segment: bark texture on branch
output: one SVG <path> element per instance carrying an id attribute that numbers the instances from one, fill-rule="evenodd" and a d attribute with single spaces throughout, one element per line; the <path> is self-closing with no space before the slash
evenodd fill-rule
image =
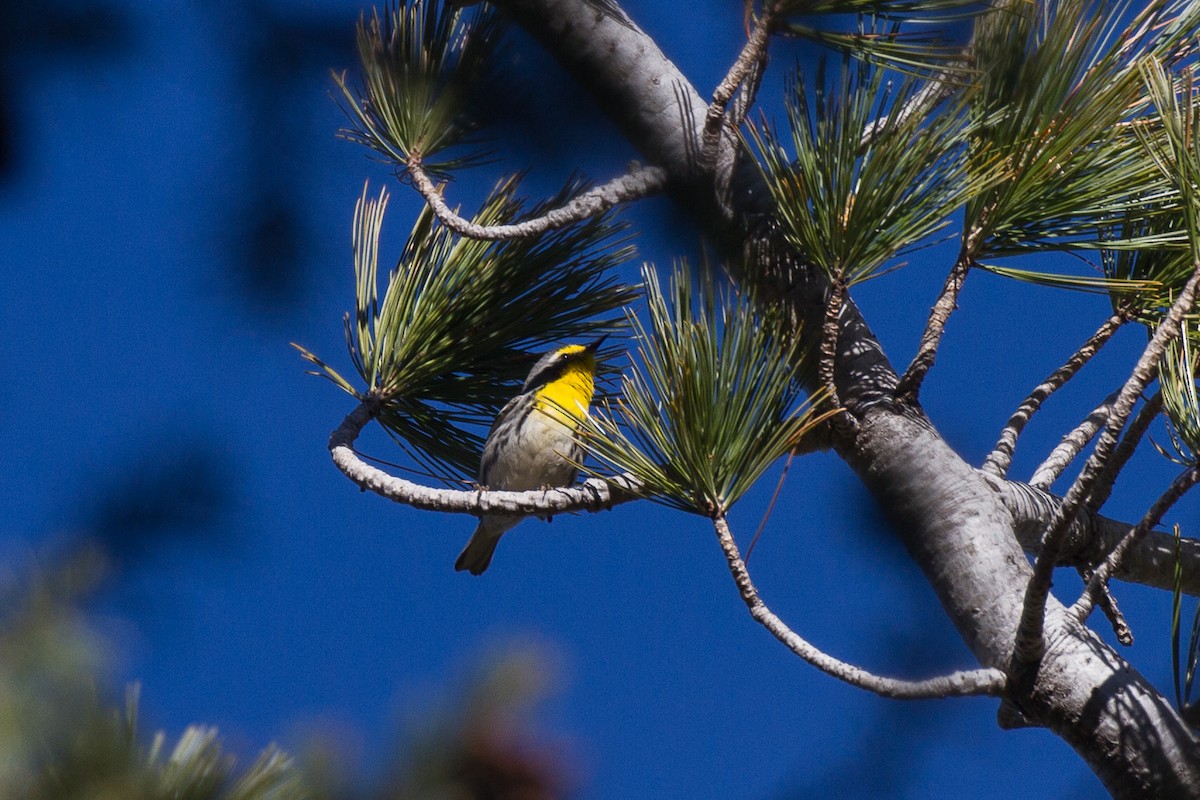
<path id="1" fill-rule="evenodd" d="M 860 423 L 834 443 L 839 454 L 861 476 L 936 591 L 948 615 L 982 666 L 1007 670 L 1030 568 L 1017 536 L 1020 521 L 987 479 L 957 456 L 916 405 L 894 400 L 897 376 L 856 306 L 847 298 L 836 348 L 835 379 L 841 403 Z M 755 168 L 743 162 L 726 166 L 734 177 L 730 205 L 719 201 L 712 176 L 722 170 L 704 171 L 700 159 L 706 102 L 648 36 L 627 20 L 608 15 L 586 0 L 498 0 L 497 5 L 543 45 L 598 103 L 651 164 L 665 169 L 677 195 L 726 251 L 747 254 L 737 279 L 786 304 L 810 341 L 820 334 L 828 285 L 818 270 L 807 268 L 786 245 L 770 217 L 766 190 Z M 1133 798 L 1200 798 L 1200 747 L 1167 701 L 1133 668 L 1050 597 L 1045 623 L 1046 651 L 1035 670 L 1016 676 L 1006 697 L 1030 723 L 1051 728 L 1080 754 L 1115 796 Z"/>

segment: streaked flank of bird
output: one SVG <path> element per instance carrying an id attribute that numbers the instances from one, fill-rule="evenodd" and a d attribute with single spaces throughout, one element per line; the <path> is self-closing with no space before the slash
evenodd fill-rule
<path id="1" fill-rule="evenodd" d="M 544 354 L 532 368 L 519 394 L 502 408 L 492 426 L 485 444 L 478 477 L 480 487 L 491 490 L 522 491 L 567 486 L 574 481 L 583 452 L 577 437 L 578 427 L 587 414 L 594 392 L 597 350 L 605 336 L 587 345 L 566 345 Z M 521 516 L 489 514 L 481 517 L 479 524 L 455 564 L 455 569 L 478 575 L 487 569 L 502 535 L 523 520 Z"/>

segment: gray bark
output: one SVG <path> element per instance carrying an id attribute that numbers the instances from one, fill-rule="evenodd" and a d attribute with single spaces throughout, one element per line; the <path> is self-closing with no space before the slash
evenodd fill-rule
<path id="1" fill-rule="evenodd" d="M 1015 518 L 1005 494 L 953 452 L 918 406 L 893 399 L 897 376 L 855 305 L 848 301 L 842 313 L 835 376 L 840 399 L 857 423 L 836 434 L 832 445 L 867 485 L 937 593 L 947 614 L 981 665 L 1011 670 L 1013 642 L 1030 569 L 1017 533 L 1028 529 L 1028 517 Z M 584 0 L 496 0 L 496 4 L 546 48 L 604 110 L 651 164 L 666 169 L 676 195 L 729 253 L 744 254 L 739 280 L 754 283 L 789 303 L 810 337 L 821 329 L 827 286 L 817 270 L 804 268 L 771 226 L 762 180 L 744 163 L 722 164 L 708 171 L 698 161 L 706 102 L 649 38 L 632 23 Z M 1138 672 L 1051 598 L 1046 614 L 1047 651 L 1034 669 L 1012 672 L 1005 702 L 1008 716 L 1051 729 L 1073 747 L 1117 798 L 1200 798 L 1200 754 L 1195 737 L 1173 709 Z M 727 195 L 713 175 L 733 175 Z"/>

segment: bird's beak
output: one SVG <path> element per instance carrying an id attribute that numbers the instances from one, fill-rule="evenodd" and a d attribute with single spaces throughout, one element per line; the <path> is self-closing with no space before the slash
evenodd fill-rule
<path id="1" fill-rule="evenodd" d="M 592 353 L 595 353 L 608 336 L 610 334 L 604 334 L 591 343 L 585 346 L 586 350 Z"/>

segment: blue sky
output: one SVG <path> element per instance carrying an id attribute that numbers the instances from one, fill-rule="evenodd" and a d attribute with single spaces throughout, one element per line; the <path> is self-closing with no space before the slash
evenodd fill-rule
<path id="1" fill-rule="evenodd" d="M 352 305 L 350 216 L 365 179 L 393 191 L 384 241 L 394 259 L 418 205 L 362 148 L 334 137 L 344 123 L 327 69 L 352 68 L 352 27 L 364 5 L 349 2 L 161 3 L 80 0 L 56 13 L 78 25 L 40 25 L 35 3 L 9 12 L 7 112 L 13 151 L 0 176 L 0 264 L 6 286 L 0 314 L 0 432 L 10 448 L 0 475 L 6 506 L 4 557 L 16 561 L 52 543 L 88 533 L 120 537 L 126 564 L 97 605 L 101 628 L 116 642 L 113 685 L 140 680 L 146 725 L 176 735 L 190 722 L 214 724 L 246 760 L 272 740 L 297 751 L 318 735 L 335 738 L 351 764 L 377 772 L 396 733 L 426 717 L 440 692 L 451 696 L 479 659 L 515 643 L 543 647 L 557 687 L 539 709 L 538 726 L 564 747 L 582 797 L 1091 797 L 1100 786 L 1062 741 L 1041 730 L 1001 732 L 989 699 L 900 704 L 844 686 L 801 663 L 748 618 L 706 523 L 650 504 L 627 505 L 602 515 L 525 523 L 505 539 L 488 574 L 474 579 L 451 569 L 474 520 L 420 513 L 359 492 L 329 462 L 325 441 L 353 401 L 310 375 L 288 342 L 297 341 L 348 373 L 340 318 Z M 750 565 L 765 599 L 804 636 L 838 656 L 881 672 L 919 676 L 973 665 L 930 591 L 881 524 L 856 480 L 835 457 L 818 455 L 797 461 Z M 969 460 L 979 464 L 1013 406 L 1094 330 L 1106 313 L 1106 300 L 1017 285 L 981 273 L 971 276 L 922 399 L 945 436 Z M 550 193 L 575 169 L 603 180 L 637 157 L 525 40 L 512 41 L 525 91 L 512 100 L 547 131 L 523 130 L 510 168 L 530 166 L 529 193 Z M 683 25 L 671 5 L 641 0 L 626 7 L 702 90 L 715 84 L 741 45 L 740 3 L 706 3 Z M 934 247 L 901 271 L 856 288 L 855 296 L 896 363 L 910 355 L 954 251 Z M 1029 430 L 1013 473 L 1025 477 L 1052 444 L 1111 389 L 1144 338 L 1128 329 Z M 1164 690 L 1169 690 L 1169 595 L 1124 585 L 1117 592 L 1138 639 L 1129 657 Z M 661 199 L 632 209 L 641 257 L 661 265 L 697 249 L 697 233 Z M 1108 511 L 1136 518 L 1172 471 L 1150 452 L 1134 461 Z M 748 539 L 764 510 L 777 470 L 734 511 L 735 531 Z M 475 170 L 451 187 L 455 200 L 475 203 L 506 168 L 494 163 Z M 164 498 L 164 518 L 127 499 L 140 494 Z M 371 453 L 399 458 L 385 436 L 364 437 Z M 782 48 L 772 65 L 780 76 L 799 51 Z M 1198 511 L 1191 497 L 1171 515 L 1186 524 Z M 582 130 L 560 124 L 580 112 L 590 121 Z"/>

